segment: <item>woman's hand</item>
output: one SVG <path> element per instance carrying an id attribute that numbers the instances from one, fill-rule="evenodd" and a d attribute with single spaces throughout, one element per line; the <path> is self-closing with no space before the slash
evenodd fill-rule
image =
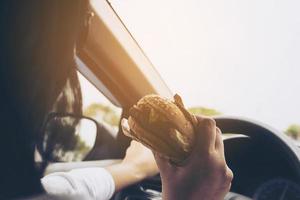
<path id="1" fill-rule="evenodd" d="M 130 165 L 135 169 L 135 173 L 141 177 L 141 178 L 145 178 L 153 176 L 157 174 L 158 174 L 158 168 L 153 155 L 152 151 L 140 143 L 135 141 L 131 141 L 131 143 L 126 152 L 126 154 L 122 162 L 125 165 Z"/>
<path id="2" fill-rule="evenodd" d="M 195 199 L 216 200 L 223 200 L 225 195 L 229 191 L 233 177 L 233 173 L 228 167 L 225 160 L 223 142 L 220 129 L 216 127 L 214 119 L 201 117 L 197 117 L 196 137 L 195 146 L 191 154 L 181 166 L 177 166 L 171 165 L 169 161 L 161 157 L 157 153 L 155 156 L 161 174 L 163 190 L 163 200 L 180 200 L 184 199 L 189 200 Z"/>

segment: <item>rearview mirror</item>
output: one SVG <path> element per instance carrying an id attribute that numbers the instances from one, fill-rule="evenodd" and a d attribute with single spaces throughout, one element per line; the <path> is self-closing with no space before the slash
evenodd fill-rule
<path id="1" fill-rule="evenodd" d="M 40 154 L 43 160 L 50 162 L 61 162 L 82 161 L 93 148 L 95 143 L 97 134 L 98 127 L 96 121 L 90 118 L 81 116 L 77 116 L 70 114 L 65 114 L 51 113 L 45 123 L 42 133 L 42 135 L 37 147 Z"/>

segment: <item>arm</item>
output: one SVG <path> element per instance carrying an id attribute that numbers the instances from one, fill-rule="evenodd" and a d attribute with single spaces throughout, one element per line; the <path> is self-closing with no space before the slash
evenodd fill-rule
<path id="1" fill-rule="evenodd" d="M 105 200 L 110 199 L 114 192 L 119 190 L 125 187 L 138 182 L 145 178 L 152 176 L 158 173 L 158 169 L 153 155 L 151 151 L 135 141 L 133 141 L 127 150 L 125 158 L 119 163 L 108 166 L 103 168 L 99 167 L 94 167 L 74 169 L 68 172 L 58 172 L 47 175 L 42 179 L 42 183 L 47 193 L 56 196 L 62 196 L 79 195 L 84 197 L 83 199 Z"/>
<path id="2" fill-rule="evenodd" d="M 148 177 L 154 176 L 158 173 L 158 169 L 152 152 L 141 144 L 135 141 L 132 141 L 130 146 L 127 150 L 126 155 L 122 162 L 118 164 L 112 165 L 104 168 L 109 171 L 113 178 L 114 179 L 116 191 L 118 191 L 123 188 L 138 182 Z"/>

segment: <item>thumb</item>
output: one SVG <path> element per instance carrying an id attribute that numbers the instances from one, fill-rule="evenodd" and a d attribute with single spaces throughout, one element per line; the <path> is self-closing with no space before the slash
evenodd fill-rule
<path id="1" fill-rule="evenodd" d="M 198 116 L 196 116 L 197 122 L 197 124 L 195 128 L 195 141 L 194 148 L 192 154 L 196 154 L 198 155 L 204 153 L 206 154 L 215 150 L 216 130 L 216 123 L 214 119 L 206 117 Z"/>
<path id="2" fill-rule="evenodd" d="M 164 157 L 158 153 L 157 152 L 153 152 L 154 157 L 156 161 L 158 167 L 161 173 L 166 175 L 168 174 L 172 174 L 176 168 L 176 167 L 171 164 L 169 159 L 165 157 Z"/>

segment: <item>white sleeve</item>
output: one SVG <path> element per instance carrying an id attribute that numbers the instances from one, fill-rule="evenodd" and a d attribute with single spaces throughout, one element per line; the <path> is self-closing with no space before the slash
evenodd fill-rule
<path id="1" fill-rule="evenodd" d="M 83 199 L 100 200 L 107 200 L 111 198 L 115 190 L 115 184 L 113 178 L 109 172 L 103 168 L 83 168 L 79 169 L 75 169 L 68 172 L 59 172 L 50 174 L 41 179 L 42 184 L 44 188 L 48 194 L 60 196 L 71 195 L 79 195 L 86 198 Z"/>

